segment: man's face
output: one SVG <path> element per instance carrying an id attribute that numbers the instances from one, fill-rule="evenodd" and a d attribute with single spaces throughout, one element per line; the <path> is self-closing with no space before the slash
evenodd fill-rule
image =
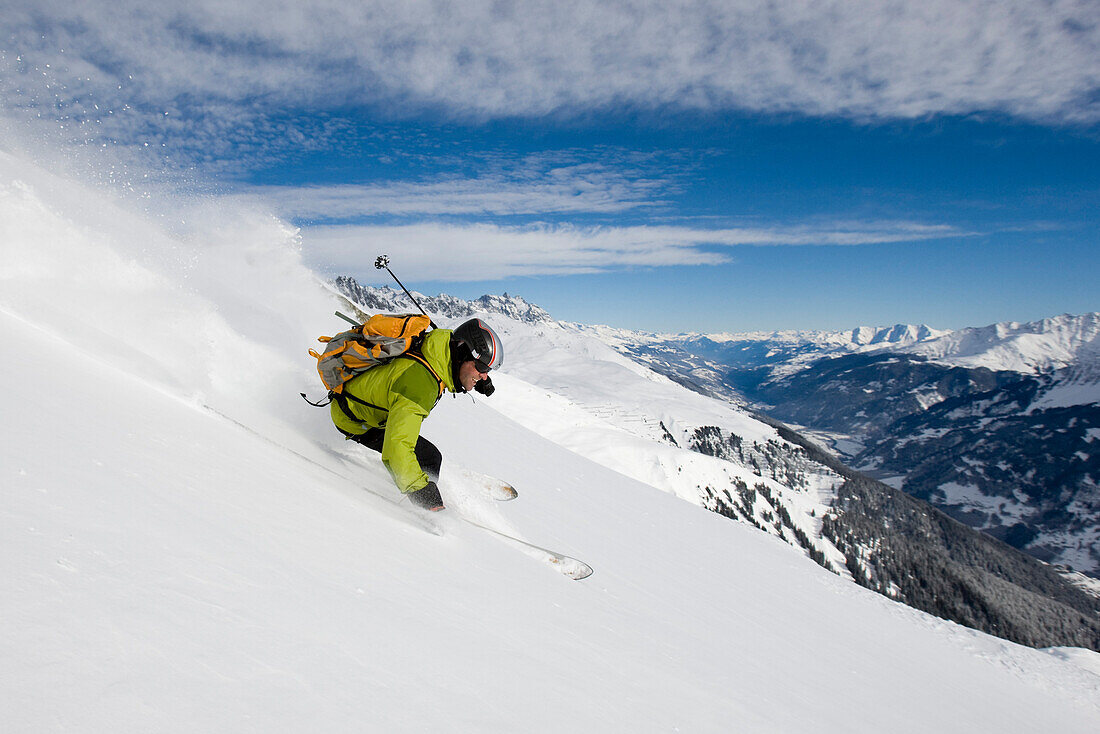
<path id="1" fill-rule="evenodd" d="M 487 372 L 479 372 L 474 361 L 470 360 L 462 363 L 459 370 L 459 380 L 463 389 L 468 392 L 473 390 L 475 384 L 480 380 L 488 377 Z"/>

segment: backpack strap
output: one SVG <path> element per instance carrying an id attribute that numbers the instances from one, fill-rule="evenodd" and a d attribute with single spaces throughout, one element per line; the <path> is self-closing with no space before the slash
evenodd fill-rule
<path id="1" fill-rule="evenodd" d="M 442 397 L 445 391 L 445 385 L 444 381 L 424 357 L 420 353 L 409 350 L 398 356 L 398 358 L 408 358 L 418 362 L 428 369 L 430 373 L 436 380 L 438 384 L 438 389 L 437 400 Z"/>
<path id="2" fill-rule="evenodd" d="M 354 423 L 361 423 L 362 419 L 354 415 L 349 404 L 349 400 L 384 413 L 388 413 L 388 409 L 363 400 L 353 395 L 340 392 L 338 393 L 330 393 L 330 397 L 350 421 Z"/>
<path id="3" fill-rule="evenodd" d="M 337 406 L 352 423 L 361 423 L 361 419 L 353 414 L 348 401 L 353 401 L 374 409 L 378 410 L 384 413 L 388 413 L 387 409 L 365 401 L 353 395 L 330 391 L 323 402 L 319 401 L 316 402 L 309 400 L 305 393 L 300 393 L 301 397 L 308 403 L 316 407 L 325 407 L 334 402 Z"/>

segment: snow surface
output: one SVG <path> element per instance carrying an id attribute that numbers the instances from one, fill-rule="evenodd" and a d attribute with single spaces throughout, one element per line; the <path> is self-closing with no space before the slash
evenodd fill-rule
<path id="1" fill-rule="evenodd" d="M 307 350 L 315 336 L 334 331 L 333 299 L 298 262 L 293 231 L 261 212 L 214 201 L 159 200 L 152 214 L 0 152 L 0 378 L 7 387 L 0 445 L 0 620 L 0 715 L 5 731 L 646 732 L 974 732 L 1094 732 L 1100 727 L 1100 681 L 1094 652 L 1030 650 L 917 612 L 832 575 L 773 537 L 720 517 L 583 457 L 553 438 L 584 431 L 585 412 L 570 409 L 592 386 L 567 383 L 559 394 L 525 380 L 523 363 L 508 366 L 492 399 L 444 398 L 424 429 L 448 457 L 440 484 L 451 509 L 434 518 L 442 537 L 401 504 L 375 455 L 340 440 L 323 413 L 302 403 L 297 392 L 318 390 Z M 483 523 L 592 563 L 597 574 L 579 583 L 457 517 L 459 512 Z M 498 504 L 484 495 L 471 471 L 507 478 L 520 490 L 519 500 Z M 603 427 L 591 437 L 630 457 L 630 432 L 618 447 Z M 618 421 L 639 407 L 626 401 L 608 409 Z M 632 459 L 649 463 L 648 442 Z"/>

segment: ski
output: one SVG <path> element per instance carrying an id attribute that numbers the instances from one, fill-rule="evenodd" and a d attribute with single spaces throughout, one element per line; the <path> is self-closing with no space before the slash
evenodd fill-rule
<path id="1" fill-rule="evenodd" d="M 471 486 L 479 490 L 492 499 L 499 501 L 509 501 L 515 499 L 518 495 L 516 489 L 506 482 L 489 475 L 479 473 L 463 467 L 448 468 L 449 475 L 460 485 Z"/>
<path id="2" fill-rule="evenodd" d="M 478 490 L 485 496 L 496 501 L 501 502 L 514 500 L 518 497 L 518 493 L 512 485 L 495 480 L 483 483 L 479 483 Z"/>
<path id="3" fill-rule="evenodd" d="M 587 563 L 572 557 L 525 541 L 481 524 L 462 516 L 458 515 L 461 520 L 473 526 L 495 535 L 505 540 L 522 546 L 528 554 L 539 558 L 553 567 L 561 573 L 574 580 L 582 580 L 592 575 L 595 571 Z"/>
<path id="4" fill-rule="evenodd" d="M 509 501 L 515 499 L 518 495 L 517 490 L 510 485 L 502 483 L 489 486 L 487 489 L 489 496 L 498 501 Z"/>

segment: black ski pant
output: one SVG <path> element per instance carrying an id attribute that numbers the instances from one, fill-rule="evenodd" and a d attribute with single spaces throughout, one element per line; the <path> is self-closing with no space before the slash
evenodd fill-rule
<path id="1" fill-rule="evenodd" d="M 415 456 L 421 468 L 432 482 L 438 482 L 442 461 L 442 455 L 436 446 L 422 436 L 419 436 L 414 450 Z M 381 453 L 385 434 L 384 429 L 378 428 L 372 428 L 362 434 L 344 434 L 350 439 L 374 451 Z"/>

